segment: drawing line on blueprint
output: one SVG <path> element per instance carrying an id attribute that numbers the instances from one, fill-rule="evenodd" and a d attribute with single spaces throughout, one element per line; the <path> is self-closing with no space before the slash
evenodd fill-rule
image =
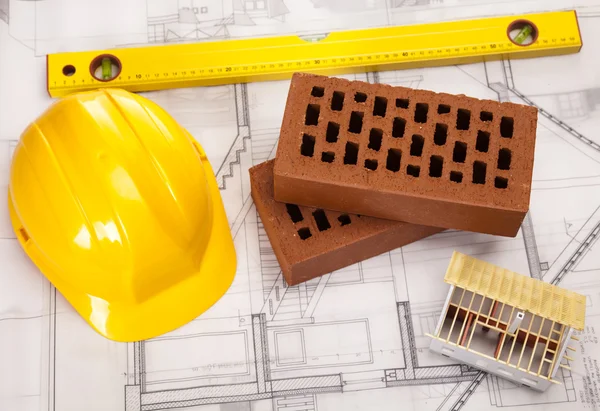
<path id="1" fill-rule="evenodd" d="M 423 305 L 407 274 L 418 263 L 410 262 L 424 250 L 432 255 L 427 259 L 440 264 L 448 258 L 443 254 L 451 242 L 472 248 L 472 255 L 500 256 L 507 252 L 523 252 L 530 275 L 557 284 L 568 278 L 597 245 L 600 232 L 600 205 L 582 222 L 564 222 L 576 226 L 563 229 L 570 238 L 550 260 L 539 252 L 535 211 L 527 214 L 517 239 L 482 237 L 450 230 L 418 243 L 423 249 L 406 247 L 293 287 L 286 285 L 244 179 L 248 167 L 274 157 L 278 136 L 277 123 L 257 120 L 249 101 L 262 89 L 239 84 L 224 88 L 233 99 L 235 134 L 227 141 L 222 160 L 214 166 L 221 194 L 233 198 L 229 211 L 232 234 L 244 247 L 247 272 L 238 272 L 238 276 L 248 276 L 248 288 L 230 290 L 227 296 L 247 296 L 251 310 L 238 311 L 238 316 L 223 315 L 197 319 L 194 330 L 127 345 L 124 404 L 125 411 L 167 409 L 214 404 L 238 403 L 240 410 L 249 410 L 251 401 L 271 401 L 273 410 L 315 411 L 319 409 L 319 395 L 416 387 L 425 396 L 436 401 L 437 410 L 460 410 L 480 392 L 487 392 L 490 406 L 510 407 L 579 401 L 570 371 L 560 370 L 564 387 L 554 391 L 552 398 L 541 402 L 528 398 L 517 404 L 507 399 L 511 391 L 519 388 L 486 373 L 460 364 L 429 365 L 423 333 L 429 322 L 438 315 L 442 302 Z M 195 0 L 164 2 L 176 11 L 154 16 L 149 0 L 145 17 L 149 42 L 171 42 L 226 38 L 239 35 L 231 32 L 246 24 L 254 35 L 260 35 L 261 25 L 283 24 L 289 21 L 292 11 L 283 0 L 211 1 L 196 5 Z M 510 60 L 482 64 L 485 80 L 459 67 L 455 69 L 496 94 L 499 101 L 515 101 L 536 106 L 540 113 L 540 127 L 572 146 L 585 157 L 598 162 L 599 143 L 568 123 L 595 110 L 593 89 L 556 97 L 560 107 L 555 114 L 527 92 L 521 92 Z M 57 411 L 57 351 L 57 325 L 64 318 L 57 315 L 57 292 L 47 284 L 43 292 L 45 312 L 30 319 L 43 319 L 47 368 L 43 373 L 42 395 L 46 410 Z M 332 307 L 331 292 L 335 288 L 341 295 L 387 289 L 385 325 L 394 329 L 389 348 L 377 346 L 378 327 L 376 310 L 368 306 L 349 315 L 342 309 L 332 315 L 322 313 Z M 363 1 L 359 7 L 385 10 L 385 24 L 392 24 L 399 12 L 407 10 L 442 10 L 449 2 L 437 1 Z M 366 73 L 352 78 L 418 88 L 426 81 L 428 71 Z M 535 179 L 533 192 L 577 187 L 580 181 L 594 176 Z M 356 336 L 344 351 L 338 346 L 319 349 L 315 335 Z M 232 360 L 199 358 L 197 351 L 216 345 L 231 347 Z M 0 24 L 9 23 L 8 0 L 0 0 Z M 580 7 L 586 19 L 600 17 L 600 7 Z M 334 10 L 337 2 L 324 0 L 312 2 Z M 185 358 L 170 358 L 166 353 L 186 351 Z M 36 37 L 31 45 L 15 38 L 28 48 L 36 50 Z M 463 1 L 456 8 L 474 5 L 473 1 Z M 190 102 L 200 104 L 196 95 L 192 95 Z M 344 318 L 332 320 L 332 316 L 344 314 Z M 0 322 L 19 318 L 0 318 Z M 498 5 L 492 1 L 478 4 Z"/>

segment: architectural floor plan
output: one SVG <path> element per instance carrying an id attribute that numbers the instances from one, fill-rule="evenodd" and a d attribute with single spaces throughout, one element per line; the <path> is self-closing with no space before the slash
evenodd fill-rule
<path id="1" fill-rule="evenodd" d="M 0 411 L 55 411 L 96 410 L 135 411 L 181 409 L 200 411 L 459 410 L 510 409 L 553 410 L 599 408 L 600 360 L 600 127 L 600 0 L 172 0 L 107 0 L 95 3 L 72 0 L 0 0 Z M 45 54 L 51 52 L 290 33 L 313 34 L 339 29 L 412 23 L 571 8 L 577 9 L 584 46 L 579 55 L 345 76 L 350 78 L 532 105 L 539 109 L 535 164 L 530 210 L 517 237 L 507 238 L 450 230 L 291 288 L 286 285 L 250 195 L 248 167 L 274 157 L 289 81 L 160 91 L 143 94 L 164 107 L 203 145 L 216 172 L 237 251 L 239 269 L 228 293 L 206 313 L 180 329 L 154 339 L 132 344 L 116 344 L 97 335 L 32 265 L 20 248 L 9 224 L 6 196 L 11 154 L 23 129 L 52 102 L 45 91 Z M 561 382 L 541 394 L 430 352 L 428 347 L 449 288 L 442 279 L 454 250 L 586 295 L 588 301 L 586 324 L 570 371 L 561 367 L 555 378 Z"/>

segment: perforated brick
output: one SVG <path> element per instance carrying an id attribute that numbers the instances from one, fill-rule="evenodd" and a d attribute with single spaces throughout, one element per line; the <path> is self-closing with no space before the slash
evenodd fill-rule
<path id="1" fill-rule="evenodd" d="M 289 285 L 294 285 L 408 244 L 441 231 L 442 229 L 331 211 L 276 202 L 273 197 L 273 159 L 250 168 L 251 193 L 256 207 L 284 276 Z"/>
<path id="2" fill-rule="evenodd" d="M 306 74 L 295 74 L 292 80 L 285 111 L 274 169 L 275 200 L 419 224 L 515 237 L 529 206 L 538 110 L 530 106 L 476 99 L 461 95 L 455 95 Z"/>

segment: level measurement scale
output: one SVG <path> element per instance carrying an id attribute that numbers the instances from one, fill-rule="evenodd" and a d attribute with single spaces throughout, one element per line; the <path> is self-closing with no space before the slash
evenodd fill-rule
<path id="1" fill-rule="evenodd" d="M 582 43 L 575 11 L 559 11 L 425 24 L 332 32 L 324 36 L 302 37 L 291 35 L 273 37 L 210 41 L 195 43 L 183 43 L 80 52 L 55 53 L 47 56 L 47 87 L 51 97 L 61 97 L 70 93 L 107 87 L 116 87 L 135 92 L 177 88 L 287 79 L 295 72 L 309 72 L 329 75 L 470 63 L 505 58 L 530 58 L 575 53 L 581 49 Z"/>

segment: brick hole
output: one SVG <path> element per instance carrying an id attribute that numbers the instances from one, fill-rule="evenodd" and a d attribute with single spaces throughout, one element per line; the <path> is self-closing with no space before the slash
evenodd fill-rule
<path id="1" fill-rule="evenodd" d="M 438 114 L 445 114 L 450 113 L 451 109 L 452 108 L 448 105 L 444 104 L 439 104 L 438 107 Z"/>
<path id="2" fill-rule="evenodd" d="M 493 119 L 493 113 L 485 111 L 481 111 L 480 114 L 480 120 L 486 122 L 491 122 Z"/>
<path id="3" fill-rule="evenodd" d="M 343 214 L 338 217 L 338 221 L 339 221 L 341 226 L 349 225 L 351 222 L 349 215 L 345 214 Z"/>
<path id="4" fill-rule="evenodd" d="M 358 152 L 359 147 L 357 143 L 347 142 L 345 148 L 344 164 L 348 164 L 355 165 L 357 164 Z"/>
<path id="5" fill-rule="evenodd" d="M 509 117 L 502 117 L 500 125 L 500 132 L 502 137 L 508 138 L 512 138 L 513 134 L 514 121 L 513 118 Z"/>
<path id="6" fill-rule="evenodd" d="M 469 130 L 470 124 L 470 120 L 471 114 L 469 110 L 463 109 L 458 109 L 457 113 L 457 117 L 456 128 L 459 130 Z"/>
<path id="7" fill-rule="evenodd" d="M 301 153 L 303 156 L 312 157 L 314 153 L 315 139 L 315 137 L 311 135 L 307 134 L 303 134 L 302 142 L 301 147 Z"/>
<path id="8" fill-rule="evenodd" d="M 461 183 L 463 178 L 463 174 L 461 172 L 455 171 L 451 171 L 450 176 L 450 180 L 457 183 Z"/>
<path id="9" fill-rule="evenodd" d="M 476 144 L 476 150 L 482 152 L 487 152 L 489 148 L 490 133 L 488 132 L 483 131 L 479 130 L 477 135 Z"/>
<path id="10" fill-rule="evenodd" d="M 363 103 L 366 102 L 367 98 L 367 95 L 364 93 L 360 92 L 356 92 L 354 96 L 355 101 L 359 103 Z"/>
<path id="11" fill-rule="evenodd" d="M 386 112 L 387 108 L 387 98 L 378 96 L 376 96 L 374 101 L 374 105 L 373 114 L 375 116 L 385 117 Z"/>
<path id="12" fill-rule="evenodd" d="M 501 189 L 506 189 L 508 185 L 508 179 L 506 178 L 501 177 L 497 176 L 496 178 L 495 176 L 495 187 Z"/>
<path id="13" fill-rule="evenodd" d="M 429 170 L 429 176 L 438 178 L 442 176 L 443 166 L 443 158 L 440 156 L 434 155 L 430 157 Z"/>
<path id="14" fill-rule="evenodd" d="M 440 146 L 445 144 L 447 139 L 447 125 L 442 123 L 437 123 L 436 126 L 434 134 L 434 142 L 436 145 L 440 145 Z"/>
<path id="15" fill-rule="evenodd" d="M 324 89 L 323 87 L 315 86 L 312 89 L 311 94 L 312 96 L 317 97 L 323 97 L 324 95 Z"/>
<path id="16" fill-rule="evenodd" d="M 479 161 L 475 161 L 473 164 L 473 183 L 476 184 L 485 184 L 486 176 L 486 170 L 487 166 L 485 162 Z"/>
<path id="17" fill-rule="evenodd" d="M 407 168 L 407 174 L 408 174 L 414 177 L 419 177 L 420 171 L 420 166 L 412 165 L 408 165 Z"/>
<path id="18" fill-rule="evenodd" d="M 398 117 L 395 117 L 393 122 L 392 137 L 396 138 L 400 138 L 404 136 L 404 134 L 406 126 L 406 120 L 402 118 Z"/>
<path id="19" fill-rule="evenodd" d="M 380 129 L 376 128 L 372 128 L 370 132 L 368 148 L 372 149 L 376 151 L 379 151 L 381 147 L 383 135 L 383 131 Z"/>
<path id="20" fill-rule="evenodd" d="M 364 167 L 370 170 L 374 171 L 377 169 L 378 165 L 378 161 L 373 159 L 366 159 L 364 165 Z"/>
<path id="21" fill-rule="evenodd" d="M 418 123 L 426 123 L 427 121 L 428 108 L 428 104 L 426 103 L 417 103 L 415 109 L 414 121 Z"/>
<path id="22" fill-rule="evenodd" d="M 309 228 L 305 227 L 306 228 L 302 228 L 297 231 L 299 236 L 302 240 L 305 240 L 311 237 L 312 235 Z"/>
<path id="23" fill-rule="evenodd" d="M 399 98 L 397 98 L 396 101 L 396 107 L 406 109 L 409 107 L 409 99 Z"/>
<path id="24" fill-rule="evenodd" d="M 337 91 L 334 91 L 331 102 L 331 110 L 336 111 L 340 111 L 343 109 L 343 105 L 345 94 L 345 93 Z"/>
<path id="25" fill-rule="evenodd" d="M 321 161 L 324 162 L 331 163 L 334 161 L 335 157 L 335 153 L 333 152 L 322 152 Z"/>
<path id="26" fill-rule="evenodd" d="M 321 209 L 316 209 L 312 214 L 315 222 L 319 231 L 325 231 L 330 228 L 331 228 L 331 226 L 326 215 L 325 211 Z"/>
<path id="27" fill-rule="evenodd" d="M 391 171 L 396 172 L 400 170 L 401 155 L 401 151 L 398 149 L 389 149 L 388 151 L 386 163 L 386 168 Z"/>
<path id="28" fill-rule="evenodd" d="M 351 114 L 348 131 L 354 133 L 358 134 L 362 131 L 363 119 L 364 113 L 360 112 L 353 111 Z"/>
<path id="29" fill-rule="evenodd" d="M 508 148 L 503 148 L 499 150 L 498 162 L 497 163 L 497 168 L 503 170 L 508 170 L 510 169 L 511 161 L 511 152 Z"/>
<path id="30" fill-rule="evenodd" d="M 453 153 L 453 161 L 459 163 L 464 163 L 466 159 L 467 149 L 467 144 L 463 142 L 457 141 L 454 146 Z"/>
<path id="31" fill-rule="evenodd" d="M 412 141 L 410 149 L 410 155 L 413 156 L 421 156 L 423 149 L 424 143 L 424 139 L 421 135 L 415 134 L 412 137 Z"/>
<path id="32" fill-rule="evenodd" d="M 334 143 L 337 142 L 339 134 L 339 129 L 340 127 L 338 123 L 333 122 L 329 122 L 326 131 L 326 141 L 330 143 Z"/>
<path id="33" fill-rule="evenodd" d="M 287 212 L 293 223 L 296 223 L 302 221 L 304 219 L 300 209 L 297 205 L 293 204 L 286 204 L 286 206 Z"/>
<path id="34" fill-rule="evenodd" d="M 305 125 L 318 125 L 318 120 L 320 113 L 320 105 L 316 104 L 309 104 L 307 107 L 305 118 Z"/>

